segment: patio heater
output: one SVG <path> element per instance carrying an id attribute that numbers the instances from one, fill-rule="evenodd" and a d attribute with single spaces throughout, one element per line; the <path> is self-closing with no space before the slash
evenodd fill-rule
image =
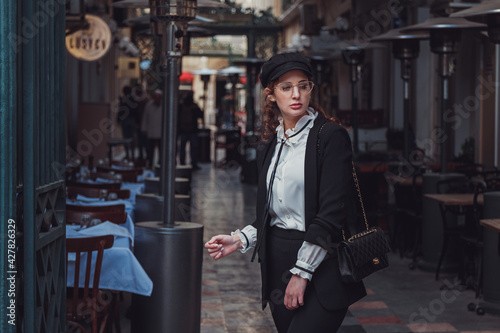
<path id="1" fill-rule="evenodd" d="M 218 71 L 218 75 L 226 76 L 229 80 L 231 84 L 231 93 L 233 100 L 233 112 L 231 115 L 231 126 L 236 128 L 236 118 L 235 116 L 238 108 L 237 104 L 236 91 L 236 86 L 239 81 L 240 74 L 244 74 L 245 70 L 235 66 L 229 66 Z"/>
<path id="2" fill-rule="evenodd" d="M 328 61 L 334 58 L 330 57 L 321 55 L 308 55 L 315 74 L 317 90 L 317 103 L 323 107 L 324 100 L 323 99 L 324 95 L 323 86 L 324 71 L 328 65 Z"/>
<path id="3" fill-rule="evenodd" d="M 207 68 L 203 68 L 201 69 L 192 71 L 191 73 L 196 75 L 200 75 L 200 77 L 203 83 L 203 89 L 204 93 L 203 98 L 204 103 L 203 106 L 203 111 L 206 111 L 207 101 L 207 96 L 208 84 L 210 80 L 211 75 L 213 75 L 217 73 L 217 71 L 213 69 Z"/>
<path id="4" fill-rule="evenodd" d="M 500 117 L 500 90 L 498 86 L 500 75 L 500 1 L 496 0 L 485 0 L 483 2 L 468 9 L 457 12 L 452 14 L 451 17 L 462 17 L 475 22 L 487 24 L 487 29 L 489 40 L 495 44 L 495 80 L 497 84 L 495 84 L 495 116 L 494 153 L 494 162 L 495 166 L 498 166 L 500 162 L 499 149 L 500 133 L 499 135 Z"/>
<path id="5" fill-rule="evenodd" d="M 256 184 L 258 180 L 256 159 L 257 151 L 258 138 L 255 134 L 255 98 L 254 94 L 258 74 L 262 65 L 265 61 L 259 58 L 244 58 L 232 63 L 237 66 L 245 66 L 247 75 L 246 94 L 246 101 L 245 105 L 247 117 L 246 122 L 246 128 L 245 135 L 243 139 L 243 158 L 241 176 L 241 181 L 245 183 Z"/>
<path id="6" fill-rule="evenodd" d="M 445 17 L 429 18 L 422 23 L 401 29 L 401 33 L 429 33 L 431 51 L 439 56 L 438 70 L 441 81 L 442 94 L 441 103 L 441 132 L 447 135 L 445 112 L 448 105 L 448 83 L 454 72 L 455 64 L 455 55 L 458 51 L 459 43 L 461 39 L 461 33 L 463 29 L 482 28 L 482 24 L 472 23 L 464 19 Z M 437 268 L 443 242 L 443 230 L 439 207 L 438 203 L 424 197 L 422 203 L 422 249 L 423 257 L 418 267 L 425 271 L 433 271 Z M 441 141 L 441 173 L 425 173 L 423 177 L 422 194 L 433 194 L 437 193 L 436 186 L 439 181 L 457 177 L 465 177 L 464 175 L 455 173 L 447 173 L 447 163 L 446 140 Z M 455 271 L 460 263 L 459 250 L 459 243 L 450 241 L 448 253 L 441 265 L 441 271 Z M 448 217 L 447 224 L 457 224 L 456 218 Z"/>
<path id="7" fill-rule="evenodd" d="M 418 57 L 420 47 L 419 46 L 419 40 L 428 38 L 428 34 L 421 34 L 403 33 L 398 29 L 393 29 L 384 34 L 383 34 L 372 39 L 372 41 L 379 42 L 385 41 L 392 42 L 392 52 L 395 59 L 399 59 L 401 62 L 401 77 L 403 81 L 403 105 L 404 147 L 403 156 L 407 161 L 410 156 L 410 132 L 409 125 L 410 101 L 409 82 L 411 78 L 412 66 L 412 61 Z"/>
<path id="8" fill-rule="evenodd" d="M 500 93 L 498 83 L 500 79 L 500 1 L 496 0 L 485 0 L 482 3 L 468 9 L 457 12 L 451 15 L 454 17 L 463 17 L 469 20 L 487 24 L 488 35 L 491 42 L 495 44 L 495 113 L 494 160 L 495 166 L 499 166 L 499 139 L 500 97 Z M 494 303 L 496 308 L 490 309 L 492 305 L 488 304 L 489 311 L 498 313 L 500 301 L 500 287 L 498 283 L 500 279 L 500 254 L 499 249 L 500 239 L 495 233 L 483 227 L 483 247 L 482 260 L 483 267 L 488 267 L 488 273 L 482 275 L 483 283 L 483 297 L 485 301 Z M 483 215 L 485 219 L 500 218 L 498 208 L 500 205 L 500 197 L 499 192 L 491 192 L 484 195 Z M 468 306 L 469 310 L 476 310 L 476 313 L 482 314 L 482 306 L 471 303 Z"/>
<path id="9" fill-rule="evenodd" d="M 486 25 L 471 22 L 461 18 L 438 17 L 436 18 L 431 18 L 422 23 L 401 29 L 402 33 L 423 32 L 427 32 L 430 36 L 430 43 L 431 51 L 439 55 L 439 75 L 441 78 L 441 91 L 442 95 L 441 102 L 441 130 L 443 134 L 447 134 L 447 130 L 445 112 L 448 105 L 449 93 L 448 88 L 449 80 L 454 73 L 455 65 L 455 55 L 458 51 L 459 45 L 461 38 L 461 33 L 463 29 L 482 28 Z M 447 173 L 447 144 L 446 140 L 441 140 L 440 146 L 441 150 L 441 173 Z"/>
<path id="10" fill-rule="evenodd" d="M 344 62 L 350 67 L 351 95 L 352 106 L 351 107 L 352 111 L 351 118 L 351 124 L 353 131 L 353 152 L 356 156 L 359 152 L 359 145 L 358 132 L 359 128 L 358 123 L 358 89 L 357 84 L 360 77 L 361 67 L 365 57 L 365 52 L 364 48 L 353 43 L 347 42 L 341 42 L 340 45 Z"/>
<path id="11" fill-rule="evenodd" d="M 210 163 L 211 159 L 211 132 L 210 128 L 205 126 L 205 127 L 199 130 L 198 134 L 199 146 L 200 146 L 199 153 L 199 162 L 204 163 Z M 216 70 L 208 68 L 204 68 L 192 71 L 191 73 L 196 75 L 200 75 L 200 78 L 203 83 L 203 108 L 204 118 L 207 119 L 207 107 L 208 97 L 207 93 L 208 89 L 208 84 L 212 75 L 216 74 L 218 72 Z M 206 124 L 205 120 L 202 124 Z"/>
<path id="12" fill-rule="evenodd" d="M 162 217 L 161 221 L 142 222 L 136 224 L 135 247 L 135 254 L 154 283 L 154 290 L 150 297 L 134 295 L 133 300 L 134 315 L 132 322 L 132 331 L 151 332 L 200 332 L 201 298 L 201 275 L 203 228 L 201 224 L 174 221 L 175 197 L 175 177 L 176 131 L 178 102 L 179 70 L 182 53 L 181 40 L 187 30 L 188 22 L 196 17 L 197 0 L 150 0 L 148 4 L 151 15 L 151 31 L 161 39 L 160 76 L 163 86 L 163 95 L 161 155 L 161 167 L 159 196 L 163 198 Z M 127 0 L 113 5 L 122 6 L 127 2 L 126 8 L 135 7 Z M 145 1 L 136 1 L 135 8 L 144 7 Z"/>

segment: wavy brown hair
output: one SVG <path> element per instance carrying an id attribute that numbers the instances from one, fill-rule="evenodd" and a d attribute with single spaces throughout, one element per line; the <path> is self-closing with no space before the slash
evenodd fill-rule
<path id="1" fill-rule="evenodd" d="M 262 141 L 268 141 L 276 133 L 276 129 L 279 124 L 278 118 L 280 115 L 280 111 L 278 107 L 276 102 L 271 101 L 268 97 L 272 94 L 277 84 L 277 80 L 276 80 L 269 83 L 268 87 L 264 89 L 265 101 L 262 110 L 263 122 Z M 323 108 L 318 104 L 310 100 L 309 107 L 311 107 L 328 121 L 331 122 L 335 122 L 342 125 L 339 119 L 335 117 L 331 117 L 327 116 Z"/>

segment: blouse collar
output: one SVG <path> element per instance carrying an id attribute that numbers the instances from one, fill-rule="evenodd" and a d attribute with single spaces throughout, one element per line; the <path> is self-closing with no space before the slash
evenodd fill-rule
<path id="1" fill-rule="evenodd" d="M 289 129 L 285 132 L 289 136 L 288 142 L 295 143 L 299 141 L 301 137 L 302 137 L 308 133 L 310 128 L 314 127 L 314 121 L 318 114 L 312 107 L 308 107 L 306 111 L 307 113 L 296 122 L 295 128 Z M 287 141 L 285 136 L 283 124 L 283 119 L 280 115 L 279 120 L 279 124 L 276 129 L 277 133 L 278 142 Z M 296 135 L 292 137 L 295 133 L 301 130 L 305 125 L 306 128 Z"/>

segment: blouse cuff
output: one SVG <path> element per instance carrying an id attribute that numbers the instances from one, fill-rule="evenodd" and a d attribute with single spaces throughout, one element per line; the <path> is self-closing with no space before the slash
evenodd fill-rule
<path id="1" fill-rule="evenodd" d="M 242 243 L 242 249 L 238 250 L 242 253 L 244 253 L 253 248 L 256 243 L 256 230 L 253 226 L 249 225 L 247 226 L 241 230 L 237 229 L 237 230 L 231 233 L 231 235 L 237 234 L 239 236 Z"/>
<path id="2" fill-rule="evenodd" d="M 298 253 L 298 258 L 294 267 L 289 271 L 293 274 L 296 274 L 311 281 L 313 273 L 316 269 L 321 263 L 325 257 L 328 251 L 317 245 L 304 241 L 304 242 Z"/>
<path id="3" fill-rule="evenodd" d="M 302 269 L 303 268 L 298 268 L 298 266 L 293 267 L 290 271 L 293 275 L 297 275 L 300 276 L 300 277 L 308 280 L 311 281 L 312 277 L 312 272 L 307 272 Z"/>

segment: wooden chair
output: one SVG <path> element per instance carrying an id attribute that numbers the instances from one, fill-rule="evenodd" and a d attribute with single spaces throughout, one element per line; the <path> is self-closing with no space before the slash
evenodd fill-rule
<path id="1" fill-rule="evenodd" d="M 89 178 L 93 180 L 95 180 L 98 178 L 110 180 L 121 181 L 121 175 L 119 180 L 117 177 L 117 174 L 109 172 L 90 172 L 89 174 Z"/>
<path id="2" fill-rule="evenodd" d="M 484 176 L 484 174 L 497 173 L 498 173 L 498 169 L 495 166 L 477 163 L 469 163 L 465 164 L 461 164 L 456 166 L 453 171 L 459 173 L 465 174 L 468 179 L 472 178 L 473 177 Z"/>
<path id="3" fill-rule="evenodd" d="M 465 179 L 462 177 L 454 177 L 439 181 L 436 184 L 437 194 L 450 193 L 474 193 L 474 199 L 475 205 L 468 207 L 439 204 L 443 229 L 443 235 L 441 251 L 435 274 L 435 279 L 438 280 L 441 266 L 445 256 L 448 250 L 448 246 L 451 239 L 463 240 L 463 236 L 471 232 L 470 227 L 472 223 L 467 223 L 467 219 L 472 220 L 474 212 L 474 207 L 477 207 L 477 202 L 478 194 L 484 191 L 487 187 L 484 181 L 477 179 Z M 457 217 L 462 215 L 466 221 L 465 225 L 460 225 L 457 223 L 450 223 L 448 217 L 449 215 Z"/>
<path id="4" fill-rule="evenodd" d="M 99 198 L 101 190 L 106 188 L 95 188 L 85 187 L 67 186 L 67 190 L 68 198 L 74 199 L 79 194 L 91 198 Z M 108 191 L 108 195 L 111 193 L 116 193 L 118 199 L 126 199 L 130 198 L 130 190 L 126 189 L 105 189 Z"/>
<path id="5" fill-rule="evenodd" d="M 125 212 L 125 205 L 123 204 L 112 205 L 100 206 L 85 206 L 79 205 L 67 204 L 66 206 L 66 210 L 74 211 L 91 212 Z"/>
<path id="6" fill-rule="evenodd" d="M 68 224 L 81 224 L 82 219 L 82 215 L 86 214 L 90 216 L 90 219 L 99 219 L 104 222 L 105 221 L 109 221 L 118 224 L 122 224 L 126 222 L 127 218 L 127 213 L 123 211 L 96 211 L 91 209 L 89 210 L 66 210 L 66 220 Z"/>
<path id="7" fill-rule="evenodd" d="M 232 161 L 233 161 L 239 164 L 241 163 L 241 156 L 238 150 L 241 143 L 241 133 L 239 129 L 235 130 L 220 130 L 215 133 L 214 138 L 214 166 L 223 166 Z M 220 148 L 225 151 L 225 158 L 221 161 L 217 161 L 217 152 Z"/>
<path id="8" fill-rule="evenodd" d="M 114 174 L 118 174 L 122 176 L 122 181 L 129 182 L 137 182 L 137 177 L 143 173 L 143 170 L 139 168 L 121 169 L 117 169 L 109 167 L 101 166 L 97 166 L 95 171 L 102 173 L 107 173 L 114 172 Z"/>
<path id="9" fill-rule="evenodd" d="M 108 189 L 106 190 L 113 189 L 120 189 L 121 185 L 121 182 L 103 183 L 91 183 L 72 181 L 67 181 L 66 185 L 69 187 L 91 188 L 104 189 Z"/>
<path id="10" fill-rule="evenodd" d="M 72 292 L 68 292 L 66 303 L 66 317 L 67 321 L 70 326 L 75 326 L 86 332 L 82 324 L 91 320 L 91 333 L 95 333 L 102 332 L 106 326 L 113 307 L 111 303 L 103 300 L 102 293 L 99 289 L 99 284 L 104 250 L 111 248 L 114 242 L 114 237 L 110 235 L 85 238 L 74 238 L 66 239 L 66 261 L 68 266 L 69 253 L 76 253 L 75 269 Z M 85 272 L 84 288 L 79 288 L 80 278 L 80 266 L 82 259 L 81 253 L 86 253 Z M 93 268 L 91 264 L 92 252 L 97 252 L 96 262 Z M 92 287 L 90 287 L 90 276 L 93 275 Z M 98 322 L 100 321 L 100 328 L 98 331 Z"/>
<path id="11" fill-rule="evenodd" d="M 400 256 L 403 257 L 406 251 L 411 251 L 408 253 L 412 256 L 412 261 L 409 265 L 410 270 L 416 268 L 417 258 L 420 253 L 421 241 L 422 217 L 422 185 L 424 169 L 418 168 L 413 174 L 411 178 L 412 180 L 411 185 L 400 185 L 396 183 L 394 186 L 395 194 L 395 205 L 391 210 L 394 215 L 394 237 L 393 242 L 395 248 L 399 248 Z"/>

